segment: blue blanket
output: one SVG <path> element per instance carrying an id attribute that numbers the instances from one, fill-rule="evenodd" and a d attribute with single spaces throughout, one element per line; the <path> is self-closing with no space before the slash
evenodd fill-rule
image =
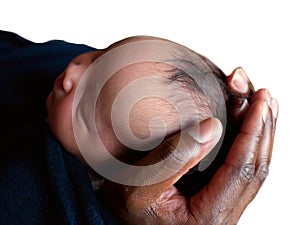
<path id="1" fill-rule="evenodd" d="M 43 43 L 34 43 L 10 32 L 0 31 L 0 149 L 1 153 L 0 162 L 0 225 L 31 224 L 41 225 L 48 224 L 88 224 L 92 225 L 101 224 L 116 224 L 101 205 L 100 199 L 96 198 L 87 174 L 87 170 L 75 157 L 64 150 L 48 129 L 46 122 L 45 100 L 52 87 L 54 80 L 63 70 L 71 60 L 79 54 L 94 50 L 93 48 L 84 45 L 74 44 L 56 40 Z"/>

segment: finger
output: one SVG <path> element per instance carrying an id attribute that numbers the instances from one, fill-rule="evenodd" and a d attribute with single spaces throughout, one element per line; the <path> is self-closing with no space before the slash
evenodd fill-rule
<path id="1" fill-rule="evenodd" d="M 234 69 L 232 73 L 226 78 L 227 80 L 228 85 L 233 92 L 236 93 L 240 94 L 242 96 L 247 98 L 251 96 L 254 92 L 254 88 L 246 73 L 243 69 L 242 67 L 237 67 L 239 68 Z"/>
<path id="2" fill-rule="evenodd" d="M 247 164 L 254 164 L 256 159 L 257 151 L 257 146 L 263 127 L 263 118 L 265 107 L 269 106 L 267 105 L 266 101 L 261 100 L 257 100 L 257 101 L 253 103 L 246 116 L 242 125 L 240 133 L 237 136 L 231 148 L 225 163 L 235 166 L 239 166 Z"/>
<path id="3" fill-rule="evenodd" d="M 263 100 L 267 101 L 270 106 L 271 98 L 272 100 L 271 95 L 269 90 L 265 88 L 262 89 L 260 89 L 252 96 L 250 104 L 251 103 L 252 103 L 258 100 Z"/>
<path id="4" fill-rule="evenodd" d="M 271 106 L 273 117 L 273 122 L 274 126 L 273 131 L 273 137 L 274 137 L 276 129 L 277 120 L 279 111 L 279 108 L 277 100 L 274 98 L 272 98 L 271 102 Z"/>
<path id="5" fill-rule="evenodd" d="M 259 150 L 255 166 L 255 171 L 253 181 L 248 185 L 243 194 L 235 209 L 232 213 L 232 216 L 239 218 L 242 213 L 247 206 L 254 198 L 258 192 L 267 176 L 269 172 L 269 167 L 271 160 L 273 147 L 275 127 L 276 127 L 276 120 L 274 120 L 274 116 L 277 117 L 276 112 L 273 111 L 278 109 L 278 105 L 272 107 L 268 107 L 265 119 L 263 134 L 258 147 L 261 150 Z M 278 104 L 277 103 L 272 104 Z"/>
<path id="6" fill-rule="evenodd" d="M 206 120 L 195 126 L 184 131 L 180 134 L 178 134 L 168 139 L 143 159 L 136 164 L 139 165 L 154 165 L 150 173 L 148 171 L 142 175 L 142 179 L 147 180 L 155 180 L 160 181 L 150 185 L 126 187 L 127 202 L 134 204 L 135 208 L 143 208 L 148 206 L 157 199 L 169 188 L 194 166 L 211 151 L 218 141 L 222 133 L 222 123 L 217 119 L 212 118 Z"/>
<path id="7" fill-rule="evenodd" d="M 264 116 L 266 121 L 264 124 L 264 130 L 258 145 L 257 148 L 259 151 L 257 154 L 257 158 L 254 164 L 250 162 L 249 167 L 252 167 L 248 171 L 248 176 L 253 181 L 248 185 L 246 190 L 243 194 L 243 198 L 241 199 L 240 204 L 246 207 L 256 194 L 261 186 L 268 173 L 268 168 L 271 160 L 273 140 L 276 126 L 276 121 L 278 114 L 278 104 L 276 99 L 272 99 L 270 93 L 267 89 L 259 89 L 255 94 L 252 99 L 251 103 L 254 104 L 259 101 L 265 101 L 264 105 L 265 109 L 263 111 Z M 243 209 L 243 207 L 237 207 L 237 209 Z M 247 130 L 252 129 L 249 125 Z"/>
<path id="8" fill-rule="evenodd" d="M 267 102 L 269 106 L 272 110 L 273 120 L 273 124 L 275 125 L 273 135 L 275 134 L 276 122 L 278 115 L 278 103 L 276 99 L 272 98 L 272 97 L 268 89 L 260 89 L 254 94 L 251 100 L 251 104 L 252 103 L 260 99 L 267 101 Z"/>
<path id="9" fill-rule="evenodd" d="M 232 214 L 232 211 L 243 194 L 249 183 L 253 180 L 256 162 L 259 150 L 259 142 L 263 133 L 265 113 L 267 104 L 263 100 L 259 100 L 254 103 L 251 106 L 245 117 L 245 119 L 242 125 L 241 131 L 236 138 L 231 148 L 225 163 L 219 170 L 208 185 L 194 196 L 191 198 L 191 208 L 194 209 L 193 215 L 197 215 L 201 214 L 201 210 L 205 210 L 213 219 L 214 215 L 219 215 L 219 220 L 221 217 L 225 219 Z M 205 209 L 202 206 L 204 205 Z"/>
<path id="10" fill-rule="evenodd" d="M 239 124 L 243 118 L 245 114 L 249 108 L 249 101 L 254 92 L 254 88 L 247 75 L 244 70 L 240 67 L 238 67 L 228 76 L 226 77 L 227 83 L 229 87 L 231 92 L 230 99 L 230 106 L 231 114 L 233 119 L 236 124 Z"/>
<path id="11" fill-rule="evenodd" d="M 262 127 L 263 122 L 261 118 L 263 111 L 263 106 L 257 106 L 262 104 L 266 104 L 269 106 L 273 105 L 275 117 L 276 119 L 278 112 L 278 105 L 276 100 L 271 100 L 270 92 L 266 89 L 261 89 L 255 93 L 251 102 L 252 105 L 248 112 L 244 122 L 241 128 L 240 134 L 239 134 L 234 142 L 238 144 L 233 144 L 232 148 L 237 148 L 237 152 L 239 148 L 244 149 L 243 145 L 246 145 L 246 143 L 256 143 L 252 141 L 250 139 L 254 138 L 253 134 L 259 134 L 260 130 Z M 237 154 L 231 149 L 232 154 L 229 154 L 227 161 L 231 164 L 230 160 L 233 159 L 233 161 L 240 161 L 231 157 L 243 157 L 246 159 L 242 154 Z M 255 155 L 248 154 L 253 158 L 251 162 L 250 158 L 248 163 L 254 163 Z M 252 144 L 252 145 L 248 146 L 253 148 L 256 146 Z M 264 105 L 266 111 L 267 106 Z M 248 139 L 244 137 L 248 135 Z M 248 152 L 254 152 L 249 150 L 248 150 Z M 274 125 L 274 119 L 273 122 Z"/>

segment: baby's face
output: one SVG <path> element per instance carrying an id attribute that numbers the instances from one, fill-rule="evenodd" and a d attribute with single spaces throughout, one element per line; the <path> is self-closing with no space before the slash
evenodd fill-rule
<path id="1" fill-rule="evenodd" d="M 72 117 L 72 107 L 75 94 L 76 88 L 81 78 L 88 67 L 100 56 L 111 49 L 121 44 L 132 41 L 129 38 L 122 43 L 117 43 L 105 50 L 91 52 L 80 55 L 71 61 L 63 73 L 56 79 L 53 90 L 49 95 L 46 103 L 48 114 L 48 122 L 51 129 L 56 137 L 67 150 L 82 160 L 83 159 L 78 148 L 73 134 Z M 169 65 L 150 62 L 146 62 L 129 66 L 120 70 L 110 78 L 101 91 L 99 98 L 101 103 L 98 108 L 99 116 L 96 117 L 97 127 L 101 140 L 107 149 L 115 156 L 125 159 L 123 155 L 128 153 L 128 148 L 121 143 L 116 136 L 112 125 L 111 116 L 111 111 L 113 103 L 115 99 L 122 89 L 135 80 L 149 76 L 159 76 L 166 77 L 168 74 L 161 72 L 171 69 Z M 151 119 L 158 116 L 167 123 L 168 129 L 167 134 L 174 133 L 180 129 L 179 119 L 175 112 L 174 108 L 162 99 L 152 98 L 147 98 L 140 101 L 131 109 L 129 119 L 130 128 L 133 134 L 139 138 L 147 138 L 150 134 L 148 125 Z"/>
<path id="2" fill-rule="evenodd" d="M 50 127 L 55 136 L 56 136 L 64 147 L 72 153 L 79 157 L 80 155 L 75 142 L 73 134 L 72 121 L 72 106 L 76 88 L 80 79 L 84 73 L 91 63 L 103 53 L 103 51 L 95 51 L 80 55 L 73 59 L 61 75 L 56 78 L 53 89 L 48 96 L 46 102 L 46 106 L 48 114 L 47 120 Z"/>

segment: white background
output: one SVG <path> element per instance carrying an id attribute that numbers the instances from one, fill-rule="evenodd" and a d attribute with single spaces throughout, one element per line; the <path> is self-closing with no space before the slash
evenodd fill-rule
<path id="1" fill-rule="evenodd" d="M 286 0 L 282 1 L 194 1 L 106 1 L 60 1 L 56 0 L 48 1 L 12 1 L 1 2 L 0 29 L 15 32 L 26 38 L 36 42 L 41 42 L 53 39 L 62 39 L 70 42 L 86 44 L 98 48 L 103 48 L 115 41 L 131 35 L 149 35 L 163 37 L 177 42 L 207 56 L 228 74 L 237 66 L 242 66 L 246 71 L 257 89 L 263 87 L 267 87 L 280 104 L 280 113 L 278 121 L 276 138 L 270 174 L 260 192 L 244 213 L 239 223 L 243 225 L 278 224 L 300 224 L 299 220 L 299 164 L 299 114 L 299 65 L 300 15 L 297 1 Z"/>

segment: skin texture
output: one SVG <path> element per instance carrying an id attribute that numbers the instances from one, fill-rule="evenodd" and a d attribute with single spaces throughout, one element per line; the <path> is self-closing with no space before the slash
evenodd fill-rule
<path id="1" fill-rule="evenodd" d="M 78 148 L 73 134 L 72 119 L 72 109 L 76 88 L 81 78 L 86 70 L 95 59 L 105 53 L 107 49 L 99 51 L 91 52 L 80 55 L 71 61 L 63 73 L 56 79 L 53 90 L 48 97 L 46 103 L 48 114 L 48 123 L 52 131 L 65 148 L 67 150 L 76 156 L 83 162 L 85 162 Z M 129 162 L 135 159 L 135 153 L 121 143 L 115 134 L 111 121 L 111 109 L 115 99 L 122 89 L 132 82 L 142 78 L 153 77 L 161 77 L 165 78 L 169 75 L 165 71 L 172 69 L 170 65 L 146 62 L 131 65 L 116 72 L 108 81 L 102 89 L 99 97 L 101 104 L 97 105 L 97 111 L 99 114 L 96 119 L 99 136 L 107 149 L 115 157 L 124 161 Z M 167 129 L 166 135 L 180 131 L 180 124 L 177 113 L 172 106 L 165 100 L 153 97 L 149 97 L 141 100 L 132 107 L 129 118 L 131 130 L 135 136 L 141 139 L 146 138 L 151 135 L 148 125 L 152 118 L 159 117 L 166 123 Z M 185 89 L 178 87 L 173 95 L 180 95 L 180 91 Z M 135 95 L 134 88 L 129 94 Z M 161 129 L 159 125 L 156 129 L 159 133 Z M 123 129 L 120 125 L 117 129 Z M 186 117 L 191 117 L 191 115 L 186 115 Z M 160 88 L 164 89 L 163 84 Z M 130 41 L 127 38 L 125 42 Z M 128 104 L 126 101 L 122 104 Z"/>
<path id="2" fill-rule="evenodd" d="M 166 140 L 150 154 L 138 161 L 136 165 L 141 165 L 158 162 L 171 155 L 173 160 L 172 168 L 167 166 L 161 170 L 177 169 L 175 175 L 162 182 L 148 186 L 136 187 L 122 185 L 107 181 L 101 191 L 102 197 L 107 203 L 107 207 L 115 217 L 119 219 L 122 224 L 149 224 L 153 225 L 210 224 L 236 224 L 246 207 L 255 197 L 267 175 L 271 158 L 278 111 L 278 105 L 276 100 L 272 98 L 268 90 L 262 88 L 253 94 L 253 86 L 241 68 L 237 68 L 227 79 L 228 85 L 241 97 L 234 102 L 231 108 L 231 113 L 239 130 L 231 147 L 226 160 L 208 184 L 191 197 L 185 197 L 173 186 L 189 169 L 193 167 L 213 148 L 220 138 L 220 133 L 222 129 L 218 120 L 211 118 L 200 123 L 199 135 L 191 135 L 179 151 L 179 156 L 173 154 L 178 140 L 178 134 L 171 137 Z M 72 129 L 72 104 L 76 87 L 83 73 L 92 62 L 107 50 L 92 52 L 81 55 L 74 59 L 56 81 L 54 87 L 47 100 L 48 122 L 53 132 L 65 148 L 83 161 L 74 139 Z M 107 48 L 109 49 L 121 43 L 117 43 Z M 197 136 L 204 137 L 197 140 Z M 125 42 L 131 40 L 126 38 Z M 102 134 L 109 134 L 109 131 Z"/>
<path id="3" fill-rule="evenodd" d="M 48 97 L 46 103 L 48 114 L 47 121 L 53 133 L 65 148 L 68 151 L 77 157 L 86 164 L 78 148 L 73 134 L 72 117 L 72 109 L 76 88 L 81 78 L 88 67 L 99 57 L 103 54 L 121 45 L 140 40 L 160 40 L 157 38 L 140 36 L 138 37 L 131 37 L 115 43 L 105 49 L 91 52 L 79 55 L 71 61 L 63 72 L 56 80 L 52 91 Z M 135 80 L 151 76 L 157 76 L 165 78 L 170 75 L 166 72 L 174 68 L 164 63 L 158 63 L 142 62 L 122 69 L 114 74 L 103 87 L 99 96 L 102 104 L 97 110 L 99 114 L 96 119 L 99 136 L 107 150 L 115 157 L 126 162 L 131 162 L 136 160 L 135 153 L 131 154 L 131 150 L 122 144 L 116 136 L 111 123 L 111 108 L 115 99 L 122 89 Z M 138 102 L 132 109 L 130 113 L 130 127 L 132 131 L 137 137 L 142 139 L 148 137 L 150 133 L 148 127 L 149 122 L 152 118 L 161 117 L 167 126 L 166 136 L 180 131 L 180 124 L 174 109 L 171 105 L 161 99 L 149 97 Z M 196 116 L 186 115 L 188 119 L 184 127 L 195 123 Z M 181 96 L 180 90 L 187 92 L 184 88 L 178 87 L 173 95 Z M 207 118 L 212 113 L 207 110 Z M 157 131 L 161 130 L 158 125 Z M 189 111 L 188 106 L 185 111 Z"/>
<path id="4" fill-rule="evenodd" d="M 165 181 L 157 184 L 143 187 L 139 187 L 125 186 L 110 182 L 106 182 L 101 192 L 108 203 L 107 206 L 116 217 L 124 224 L 160 224 L 164 225 L 201 224 L 205 225 L 209 224 L 220 225 L 228 224 L 230 225 L 237 224 L 240 217 L 247 206 L 254 198 L 262 185 L 268 174 L 271 160 L 274 137 L 278 112 L 278 105 L 276 100 L 272 98 L 267 89 L 259 89 L 253 96 L 250 102 L 238 101 L 233 109 L 232 113 L 237 121 L 241 123 L 240 131 L 237 135 L 230 149 L 229 153 L 225 162 L 219 169 L 207 186 L 200 190 L 194 195 L 188 198 L 182 195 L 173 185 L 179 179 L 203 157 L 202 152 L 211 149 L 218 137 L 215 138 L 205 143 L 198 143 L 198 152 L 184 167 L 178 158 L 174 159 L 174 165 L 178 166 L 179 171 L 176 175 Z M 171 154 L 174 149 L 174 141 L 176 142 L 176 135 L 167 140 L 152 154 L 144 158 L 140 163 L 151 161 L 156 161 L 163 157 L 159 153 L 159 149 L 164 148 Z M 239 76 L 238 72 L 239 68 L 232 73 L 228 78 L 228 83 L 236 92 L 241 93 L 247 98 L 252 85 L 248 79 L 242 79 L 242 91 L 236 86 L 232 84 L 233 76 Z M 200 123 L 200 127 L 209 127 L 212 129 L 201 129 L 201 132 L 207 132 L 211 134 L 211 130 L 216 129 L 212 122 L 213 118 Z M 118 193 L 113 195 L 107 193 Z M 185 151 L 189 151 L 188 147 Z"/>
<path id="5" fill-rule="evenodd" d="M 52 131 L 59 140 L 64 147 L 71 153 L 78 157 L 79 159 L 83 160 L 83 159 L 78 149 L 74 138 L 72 124 L 72 106 L 76 88 L 80 79 L 84 72 L 93 61 L 103 53 L 102 51 L 96 51 L 82 54 L 72 60 L 64 71 L 56 80 L 53 89 L 49 95 L 46 101 L 46 106 L 48 114 L 47 119 L 49 125 Z"/>

